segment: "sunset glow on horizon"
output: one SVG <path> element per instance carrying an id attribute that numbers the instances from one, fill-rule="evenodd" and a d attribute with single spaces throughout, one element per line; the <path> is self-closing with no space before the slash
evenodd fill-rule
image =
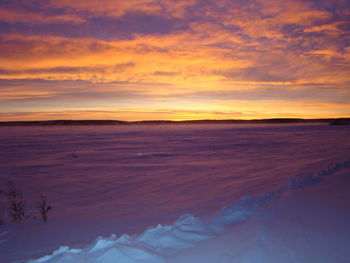
<path id="1" fill-rule="evenodd" d="M 0 121 L 74 119 L 155 120 L 226 119 L 307 118 L 333 118 L 350 116 L 350 3 L 346 0 L 175 0 L 77 0 L 73 1 L 65 0 L 3 0 L 0 4 Z"/>

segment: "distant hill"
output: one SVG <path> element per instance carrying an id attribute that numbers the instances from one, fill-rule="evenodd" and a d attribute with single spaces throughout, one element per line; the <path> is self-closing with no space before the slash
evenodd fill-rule
<path id="1" fill-rule="evenodd" d="M 47 121 L 18 121 L 0 122 L 0 126 L 54 126 L 58 125 L 62 126 L 67 125 L 115 125 L 126 124 L 128 123 L 123 121 L 105 120 L 49 120 Z"/>
<path id="2" fill-rule="evenodd" d="M 318 119 L 310 119 L 288 118 L 274 118 L 272 119 L 265 119 L 243 120 L 227 119 L 229 120 L 193 120 L 179 121 L 161 120 L 139 121 L 130 121 L 108 120 L 59 120 L 37 121 L 18 121 L 0 122 L 0 126 L 54 126 L 89 125 L 135 125 L 139 124 L 150 125 L 157 125 L 180 124 L 270 124 L 281 124 L 304 123 L 328 123 L 332 125 L 349 125 L 350 121 L 350 118 L 340 118 Z"/>
<path id="3" fill-rule="evenodd" d="M 350 125 L 350 119 L 348 118 L 340 118 L 342 119 L 337 119 L 333 120 L 328 124 L 332 125 Z"/>

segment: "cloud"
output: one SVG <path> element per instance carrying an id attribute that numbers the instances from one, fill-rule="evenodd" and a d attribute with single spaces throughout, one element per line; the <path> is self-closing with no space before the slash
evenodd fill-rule
<path id="1" fill-rule="evenodd" d="M 277 0 L 272 1 L 254 0 L 136 0 L 130 1 L 108 0 L 74 1 L 62 0 L 26 1 L 15 0 L 0 4 L 0 42 L 0 98 L 4 101 L 13 101 L 7 105 L 9 111 L 22 105 L 14 101 L 26 101 L 26 109 L 33 107 L 35 99 L 43 111 L 49 102 L 55 102 L 56 107 L 100 107 L 104 98 L 110 107 L 120 104 L 129 109 L 134 104 L 153 110 L 163 108 L 168 103 L 171 110 L 182 106 L 190 113 L 215 101 L 210 112 L 243 112 L 237 106 L 225 104 L 233 95 L 245 102 L 262 103 L 267 113 L 266 103 L 277 100 L 286 103 L 304 98 L 303 102 L 332 103 L 344 104 L 350 82 L 349 11 L 349 1 Z M 247 112 L 255 108 L 253 104 L 246 106 L 239 104 Z M 23 81 L 20 86 L 14 87 L 12 80 Z M 80 95 L 85 105 L 76 102 Z M 323 112 L 319 106 L 313 112 Z M 333 112 L 341 112 L 338 105 Z M 329 92 L 320 87 L 330 87 Z M 290 114 L 295 113 L 286 105 Z M 220 99 L 225 106 L 220 107 Z"/>
<path id="2" fill-rule="evenodd" d="M 124 120 L 134 121 L 143 120 L 182 120 L 205 119 L 211 119 L 222 118 L 223 115 L 227 118 L 239 118 L 244 117 L 247 115 L 240 112 L 229 112 L 211 111 L 199 110 L 195 111 L 177 110 L 152 110 L 148 111 L 143 109 L 137 109 L 133 110 L 112 110 L 108 111 L 104 110 L 98 110 L 92 111 L 86 110 L 64 111 L 52 111 L 14 112 L 0 113 L 0 121 L 7 121 L 30 120 L 46 120 L 69 119 L 73 120 L 76 119 L 80 120 L 83 119 L 101 119 Z"/>
<path id="3" fill-rule="evenodd" d="M 51 0 L 47 2 L 48 8 L 65 8 L 77 12 L 85 12 L 87 16 L 108 16 L 119 17 L 129 12 L 134 12 L 155 13 L 160 11 L 161 7 L 153 0 L 134 0 L 130 1 L 112 0 L 89 0 L 91 1 L 79 0 L 72 1 L 68 0 Z"/>
<path id="4" fill-rule="evenodd" d="M 22 23 L 39 24 L 62 23 L 67 23 L 80 24 L 86 22 L 83 18 L 73 14 L 69 14 L 55 15 L 48 16 L 44 14 L 29 12 L 25 10 L 17 9 L 14 10 L 2 8 L 0 6 L 0 21 L 6 22 L 11 24 L 16 23 Z"/>
<path id="5" fill-rule="evenodd" d="M 314 86 L 304 87 L 303 88 L 292 85 L 285 86 L 261 85 L 260 87 L 246 90 L 242 89 L 238 90 L 220 90 L 199 92 L 183 95 L 189 97 L 206 98 L 210 97 L 214 100 L 219 100 L 223 101 L 228 100 L 254 101 L 258 103 L 260 101 L 292 102 L 300 102 L 305 104 L 310 103 L 332 103 L 340 105 L 347 105 L 350 100 L 350 90 L 346 89 L 346 86 L 338 86 L 340 87 L 329 86 L 319 87 L 318 85 Z"/>

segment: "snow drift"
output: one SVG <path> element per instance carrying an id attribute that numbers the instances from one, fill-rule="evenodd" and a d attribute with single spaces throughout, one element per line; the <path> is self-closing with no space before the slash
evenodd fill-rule
<path id="1" fill-rule="evenodd" d="M 290 179 L 284 186 L 255 198 L 250 196 L 243 196 L 238 202 L 225 207 L 210 219 L 203 220 L 191 214 L 182 215 L 173 225 L 159 225 L 146 229 L 142 234 L 131 236 L 125 234 L 121 236 L 98 237 L 95 241 L 83 248 L 71 248 L 67 246 L 62 246 L 51 254 L 37 259 L 26 261 L 28 263 L 73 263 L 85 262 L 108 263 L 147 263 L 180 262 L 245 263 L 310 262 L 350 262 L 350 229 L 348 225 L 350 218 L 350 194 L 348 193 L 349 179 L 346 168 L 350 168 L 350 159 L 341 163 L 334 163 L 315 173 L 298 176 Z M 336 174 L 324 182 L 325 177 Z"/>

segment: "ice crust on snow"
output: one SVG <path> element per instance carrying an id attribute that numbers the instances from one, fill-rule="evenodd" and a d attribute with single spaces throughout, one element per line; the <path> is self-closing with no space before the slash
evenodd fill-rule
<path id="1" fill-rule="evenodd" d="M 340 163 L 332 163 L 325 168 L 313 174 L 301 175 L 295 177 L 288 180 L 287 184 L 274 191 L 266 193 L 258 197 L 244 196 L 234 204 L 225 207 L 215 215 L 211 221 L 205 222 L 195 216 L 190 214 L 186 214 L 179 217 L 173 225 L 159 225 L 146 229 L 141 235 L 131 236 L 125 234 L 119 237 L 112 235 L 106 238 L 102 237 L 98 237 L 92 244 L 82 249 L 73 249 L 66 246 L 62 246 L 51 254 L 35 260 L 25 261 L 28 263 L 66 263 L 74 262 L 123 263 L 161 263 L 166 262 L 168 257 L 174 255 L 180 251 L 196 246 L 199 242 L 211 239 L 219 234 L 232 225 L 245 221 L 259 209 L 273 200 L 280 198 L 285 192 L 321 182 L 325 176 L 329 176 L 345 168 L 350 168 L 350 159 Z M 251 259 L 249 262 L 256 262 L 262 252 L 257 246 L 250 255 Z M 218 262 L 221 263 L 232 262 L 231 255 L 223 255 Z"/>

